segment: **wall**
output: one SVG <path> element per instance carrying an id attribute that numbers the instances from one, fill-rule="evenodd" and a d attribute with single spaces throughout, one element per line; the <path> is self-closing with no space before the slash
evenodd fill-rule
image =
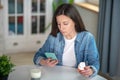
<path id="1" fill-rule="evenodd" d="M 79 6 L 75 5 L 79 12 L 82 18 L 87 30 L 91 32 L 95 37 L 96 39 L 97 37 L 97 29 L 98 17 L 98 13 L 96 13 L 87 9 L 83 8 L 82 8 Z"/>
<path id="2" fill-rule="evenodd" d="M 4 31 L 3 33 L 4 29 L 3 31 L 3 25 L 2 14 L 3 10 L 1 8 L 0 10 L 0 53 L 1 55 L 4 51 L 4 33 L 3 35 Z"/>
<path id="3" fill-rule="evenodd" d="M 82 18 L 87 30 L 91 32 L 91 34 L 92 32 L 96 39 L 97 37 L 97 28 L 98 14 L 94 12 L 87 10 L 83 8 L 81 8 L 81 7 L 76 5 L 76 7 L 81 15 Z M 5 34 L 3 22 L 4 17 L 3 19 L 3 12 L 2 14 L 3 10 L 1 8 L 0 13 L 0 54 L 2 52 L 3 53 L 5 49 L 4 45 L 5 46 L 4 42 L 5 44 L 4 39 L 4 34 Z M 48 23 L 50 21 L 51 21 L 52 16 L 50 16 L 49 20 L 45 21 Z M 50 28 L 49 28 L 46 33 L 49 33 L 50 32 Z M 49 13 L 45 13 L 49 16 L 48 14 L 52 14 L 50 11 Z M 50 5 L 46 7 L 52 6 L 53 5 Z M 79 0 L 75 0 L 76 2 Z M 51 1 L 53 0 L 49 0 Z"/>

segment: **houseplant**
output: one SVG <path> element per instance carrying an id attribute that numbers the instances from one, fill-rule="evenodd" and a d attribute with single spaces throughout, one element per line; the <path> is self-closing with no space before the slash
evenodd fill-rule
<path id="1" fill-rule="evenodd" d="M 7 55 L 4 55 L 0 56 L 0 80 L 7 80 L 8 74 L 9 76 L 9 73 L 13 71 L 13 67 L 16 66 L 10 61 L 10 57 L 7 56 Z"/>
<path id="2" fill-rule="evenodd" d="M 53 8 L 53 12 L 55 12 L 56 8 L 60 5 L 64 3 L 66 3 L 73 4 L 74 0 L 53 0 L 52 6 Z"/>

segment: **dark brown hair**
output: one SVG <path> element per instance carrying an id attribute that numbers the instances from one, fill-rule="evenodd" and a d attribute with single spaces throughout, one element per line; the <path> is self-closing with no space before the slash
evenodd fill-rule
<path id="1" fill-rule="evenodd" d="M 57 23 L 56 17 L 60 15 L 64 15 L 72 19 L 75 24 L 75 28 L 76 32 L 79 32 L 86 31 L 85 27 L 82 20 L 80 15 L 76 8 L 71 4 L 65 3 L 61 5 L 56 9 L 56 11 L 54 13 L 52 20 L 52 29 L 50 34 L 56 37 L 57 33 L 60 32 L 58 28 Z"/>

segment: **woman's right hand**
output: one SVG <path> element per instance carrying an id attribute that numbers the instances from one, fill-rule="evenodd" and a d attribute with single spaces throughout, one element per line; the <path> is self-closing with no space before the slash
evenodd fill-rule
<path id="1" fill-rule="evenodd" d="M 49 58 L 47 59 L 42 59 L 40 60 L 40 64 L 43 65 L 51 67 L 54 67 L 58 62 L 58 60 L 54 60 Z"/>

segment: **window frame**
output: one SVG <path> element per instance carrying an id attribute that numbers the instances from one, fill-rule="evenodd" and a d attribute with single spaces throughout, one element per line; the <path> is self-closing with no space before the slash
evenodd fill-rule
<path id="1" fill-rule="evenodd" d="M 2 9 L 2 7 L 1 0 L 0 1 L 0 9 Z"/>
<path id="2" fill-rule="evenodd" d="M 86 0 L 86 2 L 96 5 L 99 5 L 99 0 Z"/>

